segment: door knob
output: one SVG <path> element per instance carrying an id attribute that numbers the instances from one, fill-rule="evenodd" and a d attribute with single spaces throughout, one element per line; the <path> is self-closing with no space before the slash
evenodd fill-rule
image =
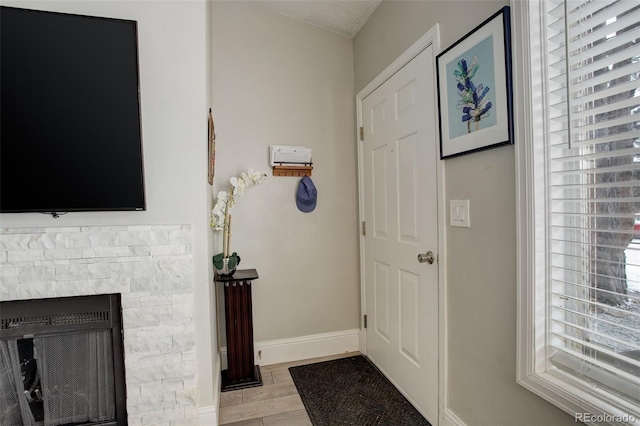
<path id="1" fill-rule="evenodd" d="M 419 263 L 424 263 L 433 264 L 433 263 L 435 259 L 434 255 L 432 251 L 428 251 L 427 253 L 422 254 L 418 254 L 417 258 Z"/>

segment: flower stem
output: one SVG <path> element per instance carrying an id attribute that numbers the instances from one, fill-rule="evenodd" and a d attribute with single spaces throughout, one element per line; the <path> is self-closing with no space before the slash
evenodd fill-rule
<path id="1" fill-rule="evenodd" d="M 227 237 L 226 248 L 227 248 L 227 252 L 225 256 L 226 257 L 228 257 L 229 256 L 231 252 L 230 250 L 231 230 L 231 223 L 232 215 L 228 215 Z"/>
<path id="2" fill-rule="evenodd" d="M 235 188 L 232 188 L 228 199 L 225 205 L 225 212 L 223 228 L 223 255 L 226 259 L 230 254 L 231 220 L 231 215 L 229 212 L 229 208 L 233 205 Z"/>

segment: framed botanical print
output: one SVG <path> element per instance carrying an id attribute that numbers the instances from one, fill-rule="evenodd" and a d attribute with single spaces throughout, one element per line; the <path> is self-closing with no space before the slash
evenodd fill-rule
<path id="1" fill-rule="evenodd" d="M 484 22 L 436 57 L 441 159 L 447 158 L 494 147 L 513 143 L 513 114 L 510 29 L 509 7 L 505 7 Z"/>

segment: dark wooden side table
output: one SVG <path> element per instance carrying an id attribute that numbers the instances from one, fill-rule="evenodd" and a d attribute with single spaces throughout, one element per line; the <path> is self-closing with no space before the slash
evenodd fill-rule
<path id="1" fill-rule="evenodd" d="M 216 275 L 215 281 L 224 285 L 227 355 L 227 370 L 222 370 L 222 383 L 221 388 L 222 392 L 263 385 L 259 366 L 254 364 L 254 350 L 252 316 L 252 297 L 251 293 L 252 281 L 258 278 L 257 270 L 253 269 L 246 269 L 237 271 L 230 277 Z"/>

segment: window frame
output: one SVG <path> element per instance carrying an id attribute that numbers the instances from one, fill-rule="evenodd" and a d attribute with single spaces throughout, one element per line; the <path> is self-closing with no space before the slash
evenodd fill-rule
<path id="1" fill-rule="evenodd" d="M 547 141 L 546 77 L 546 65 L 543 40 L 544 34 L 544 0 L 511 0 L 512 20 L 514 98 L 516 193 L 517 246 L 517 338 L 516 377 L 517 383 L 573 416 L 576 421 L 600 424 L 640 424 L 640 416 L 631 404 L 619 397 L 602 389 L 592 388 L 568 373 L 552 366 L 550 362 L 547 324 L 550 318 L 549 279 L 547 264 L 549 249 L 548 245 L 549 213 L 546 188 L 547 176 L 544 151 L 546 144 L 533 143 L 542 140 Z"/>

